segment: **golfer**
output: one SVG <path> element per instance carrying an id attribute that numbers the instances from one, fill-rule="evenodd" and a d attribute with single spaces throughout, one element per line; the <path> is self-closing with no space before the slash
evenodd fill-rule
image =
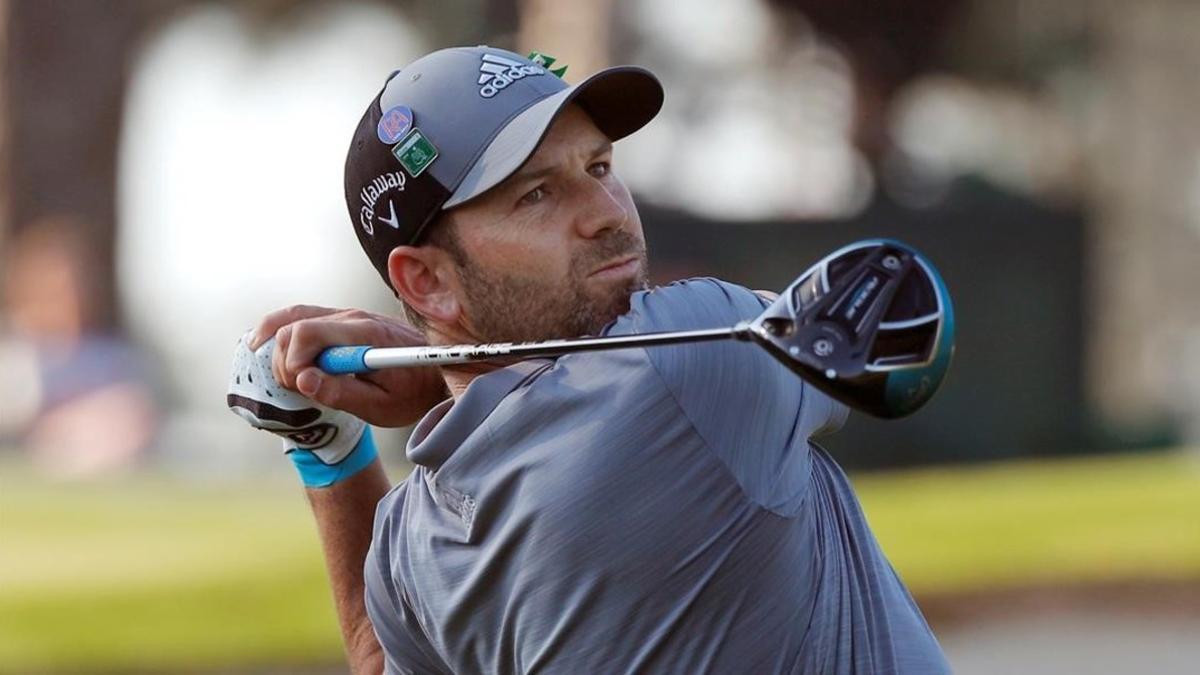
<path id="1" fill-rule="evenodd" d="M 321 537 L 349 659 L 355 673 L 814 673 L 943 673 L 949 667 L 922 614 L 876 543 L 844 472 L 810 439 L 841 427 L 848 410 L 807 384 L 765 352 L 729 341 L 575 354 L 561 357 L 329 376 L 312 366 L 315 356 L 331 345 L 413 346 L 515 341 L 729 326 L 762 313 L 768 296 L 706 277 L 647 289 L 647 254 L 639 214 L 614 165 L 613 143 L 647 124 L 662 106 L 662 89 L 652 74 L 634 66 L 607 69 L 571 87 L 549 57 L 477 47 L 437 50 L 392 74 L 360 120 L 346 161 L 345 190 L 351 223 L 373 266 L 404 306 L 407 322 L 356 310 L 295 306 L 269 314 L 241 343 L 229 403 L 253 424 L 279 432 L 306 485 Z M 378 460 L 369 427 L 414 424 L 406 452 L 415 469 L 401 484 L 391 487 Z M 714 182 L 728 149 L 713 147 Z"/>

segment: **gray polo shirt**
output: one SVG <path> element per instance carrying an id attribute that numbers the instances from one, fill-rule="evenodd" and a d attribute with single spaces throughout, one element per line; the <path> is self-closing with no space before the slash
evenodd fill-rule
<path id="1" fill-rule="evenodd" d="M 428 413 L 413 432 L 407 452 L 416 469 L 380 502 L 365 570 L 366 605 L 391 673 L 821 673 L 938 673 L 950 670 L 926 622 L 874 539 L 844 473 L 809 437 L 840 427 L 847 411 L 754 346 L 730 341 L 582 354 L 528 361 L 476 378 L 457 402 L 447 400 Z M 608 327 L 608 334 L 729 326 L 759 314 L 766 303 L 745 288 L 712 279 L 692 279 L 631 296 L 631 310 Z"/>

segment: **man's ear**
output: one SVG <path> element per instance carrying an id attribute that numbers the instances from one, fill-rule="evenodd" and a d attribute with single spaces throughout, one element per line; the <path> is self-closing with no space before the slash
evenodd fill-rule
<path id="1" fill-rule="evenodd" d="M 447 252 L 433 246 L 397 246 L 389 253 L 388 268 L 389 279 L 398 296 L 431 323 L 452 324 L 458 320 L 461 308 L 457 293 L 457 278 L 453 262 Z"/>

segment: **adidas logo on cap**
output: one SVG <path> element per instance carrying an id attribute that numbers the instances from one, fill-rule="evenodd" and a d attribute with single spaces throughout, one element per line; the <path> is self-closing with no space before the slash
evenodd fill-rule
<path id="1" fill-rule="evenodd" d="M 487 98 L 493 97 L 505 88 L 514 82 L 528 76 L 536 76 L 545 74 L 545 69 L 541 67 L 524 63 L 507 58 L 492 54 L 483 54 L 480 69 L 480 75 L 477 83 L 481 86 L 479 92 L 482 97 Z"/>

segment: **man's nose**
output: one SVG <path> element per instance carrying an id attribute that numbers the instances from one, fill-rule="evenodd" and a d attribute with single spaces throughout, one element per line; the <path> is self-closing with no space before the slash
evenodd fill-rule
<path id="1" fill-rule="evenodd" d="M 629 218 L 627 207 L 612 190 L 614 189 L 599 180 L 590 177 L 582 182 L 579 188 L 584 203 L 578 218 L 577 225 L 580 235 L 585 238 L 594 238 L 603 234 L 608 230 L 619 230 L 625 228 Z"/>

